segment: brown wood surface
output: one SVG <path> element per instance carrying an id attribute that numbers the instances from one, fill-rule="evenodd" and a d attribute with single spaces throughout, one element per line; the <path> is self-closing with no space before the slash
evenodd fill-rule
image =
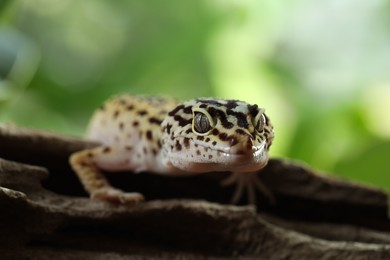
<path id="1" fill-rule="evenodd" d="M 79 139 L 41 131 L 25 129 L 7 125 L 0 125 L 0 259 L 97 259 L 142 259 L 149 257 L 164 259 L 194 259 L 205 258 L 228 259 L 390 259 L 390 222 L 387 215 L 387 194 L 380 190 L 326 175 L 319 174 L 308 167 L 288 160 L 272 159 L 264 170 L 258 174 L 275 195 L 277 202 L 273 205 L 260 195 L 257 207 L 245 206 L 245 199 L 240 206 L 228 205 L 234 188 L 222 188 L 218 183 L 228 175 L 224 173 L 212 173 L 189 177 L 164 177 L 147 173 L 141 174 L 121 173 L 108 175 L 113 184 L 125 190 L 142 192 L 148 201 L 137 206 L 115 205 L 88 199 L 79 182 L 70 169 L 67 160 L 71 152 L 96 145 Z"/>

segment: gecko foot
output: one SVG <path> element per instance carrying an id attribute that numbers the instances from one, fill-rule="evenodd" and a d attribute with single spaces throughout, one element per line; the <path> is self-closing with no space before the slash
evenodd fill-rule
<path id="1" fill-rule="evenodd" d="M 228 186 L 237 185 L 233 196 L 231 200 L 231 204 L 237 204 L 243 196 L 246 189 L 247 194 L 248 203 L 255 205 L 256 203 L 256 191 L 260 192 L 267 197 L 271 204 L 275 204 L 276 201 L 274 196 L 270 190 L 264 185 L 257 175 L 257 171 L 252 173 L 233 173 L 228 177 L 222 181 L 221 181 L 220 185 L 225 187 Z"/>
<path id="2" fill-rule="evenodd" d="M 113 203 L 128 204 L 137 204 L 140 202 L 144 201 L 144 197 L 142 194 L 134 192 L 132 193 L 127 193 L 115 188 L 102 188 L 95 191 L 91 194 L 91 198 L 94 199 L 106 201 Z"/>

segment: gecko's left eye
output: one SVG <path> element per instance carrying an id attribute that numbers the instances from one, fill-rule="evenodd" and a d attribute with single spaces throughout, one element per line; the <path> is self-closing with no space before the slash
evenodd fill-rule
<path id="1" fill-rule="evenodd" d="M 259 113 L 259 114 L 256 118 L 255 123 L 256 121 L 256 129 L 258 132 L 262 132 L 263 131 L 266 124 L 266 119 L 264 115 L 264 113 Z"/>
<path id="2" fill-rule="evenodd" d="M 193 117 L 193 121 L 192 128 L 193 132 L 194 132 L 199 135 L 205 135 L 214 127 L 214 123 L 211 117 L 211 116 L 206 113 L 198 111 L 194 111 Z"/>

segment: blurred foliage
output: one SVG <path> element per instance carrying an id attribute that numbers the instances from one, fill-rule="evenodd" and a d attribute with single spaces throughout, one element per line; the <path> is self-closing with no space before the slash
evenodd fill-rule
<path id="1" fill-rule="evenodd" d="M 384 0 L 333 1 L 297 1 L 289 2 L 277 0 L 219 1 L 135 1 L 17 0 L 13 1 L 0 1 L 0 103 L 1 121 L 32 127 L 49 129 L 70 134 L 81 135 L 93 109 L 109 96 L 123 92 L 173 96 L 182 100 L 206 95 L 242 99 L 265 107 L 275 126 L 275 142 L 270 153 L 274 156 L 282 156 L 304 161 L 313 167 L 390 190 L 390 170 L 386 162 L 390 154 L 390 73 L 390 29 L 389 2 Z"/>

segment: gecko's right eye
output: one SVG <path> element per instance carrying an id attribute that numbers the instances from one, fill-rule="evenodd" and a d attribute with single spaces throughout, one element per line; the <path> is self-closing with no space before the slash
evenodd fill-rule
<path id="1" fill-rule="evenodd" d="M 211 127 L 210 128 L 210 123 L 206 115 L 202 113 L 198 112 L 196 112 L 194 118 L 194 131 L 195 129 L 197 133 L 203 134 L 209 131 Z"/>
<path id="2" fill-rule="evenodd" d="M 193 132 L 199 135 L 205 135 L 214 127 L 214 123 L 211 117 L 211 116 L 206 113 L 199 111 L 194 111 L 193 118 L 192 128 Z"/>

